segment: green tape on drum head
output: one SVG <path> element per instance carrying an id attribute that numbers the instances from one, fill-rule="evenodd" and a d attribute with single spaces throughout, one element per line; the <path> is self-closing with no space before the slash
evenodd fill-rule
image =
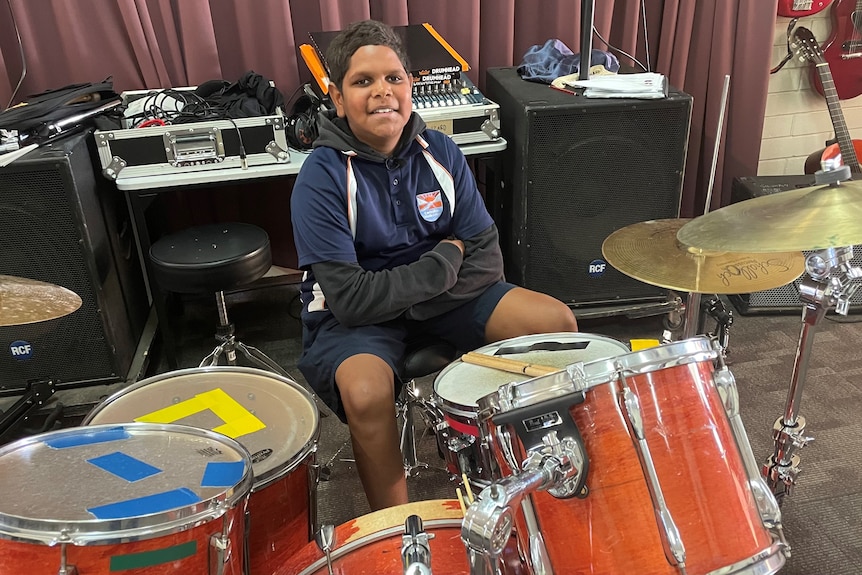
<path id="1" fill-rule="evenodd" d="M 127 570 L 144 568 L 180 560 L 194 556 L 197 552 L 197 541 L 191 541 L 182 544 L 161 549 L 150 551 L 124 555 L 113 556 L 110 560 L 110 572 L 115 572 Z"/>

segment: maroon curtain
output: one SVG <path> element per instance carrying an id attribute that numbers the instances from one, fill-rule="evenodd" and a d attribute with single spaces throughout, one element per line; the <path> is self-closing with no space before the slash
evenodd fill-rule
<path id="1" fill-rule="evenodd" d="M 310 76 L 298 56 L 298 45 L 307 42 L 308 32 L 339 29 L 352 21 L 371 17 L 396 25 L 430 22 L 471 65 L 470 78 L 482 88 L 487 67 L 517 65 L 529 47 L 557 37 L 578 52 L 582 0 L 253 0 L 0 0 L 0 106 L 5 108 L 17 86 L 23 69 L 13 20 L 21 36 L 27 72 L 14 98 L 16 102 L 31 94 L 76 82 L 96 81 L 111 76 L 117 91 L 194 85 L 215 78 L 234 80 L 250 69 L 276 82 L 287 98 Z M 730 92 L 714 183 L 712 209 L 728 203 L 731 178 L 756 173 L 764 112 L 777 0 L 595 0 L 594 21 L 597 30 L 608 42 L 668 77 L 671 83 L 695 97 L 682 206 L 683 217 L 703 214 L 719 120 L 724 76 L 731 75 Z M 623 63 L 636 66 L 634 61 L 618 54 Z M 607 49 L 597 37 L 593 47 Z"/>

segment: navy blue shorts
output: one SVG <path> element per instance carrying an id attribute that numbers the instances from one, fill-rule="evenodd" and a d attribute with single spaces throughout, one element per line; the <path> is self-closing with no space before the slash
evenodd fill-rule
<path id="1" fill-rule="evenodd" d="M 368 353 L 381 358 L 394 370 L 396 382 L 396 396 L 400 390 L 400 381 L 397 367 L 405 351 L 407 343 L 413 338 L 431 334 L 451 342 L 458 350 L 469 351 L 485 345 L 485 327 L 489 317 L 503 296 L 516 286 L 505 282 L 499 282 L 489 288 L 480 296 L 449 312 L 422 322 L 399 319 L 373 325 L 352 327 L 343 326 L 332 316 L 322 322 L 311 332 L 303 325 L 303 351 L 298 366 L 306 380 L 315 392 L 342 421 L 346 420 L 343 408 L 335 382 L 335 372 L 342 362 L 351 356 Z"/>

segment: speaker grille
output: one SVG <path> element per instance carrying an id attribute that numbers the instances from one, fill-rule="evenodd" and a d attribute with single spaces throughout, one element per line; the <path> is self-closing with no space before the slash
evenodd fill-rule
<path id="1" fill-rule="evenodd" d="M 548 86 L 522 81 L 511 67 L 488 70 L 488 96 L 501 105 L 503 134 L 509 142 L 503 166 L 503 191 L 495 202 L 495 217 L 501 227 L 507 276 L 512 282 L 549 294 L 572 305 L 618 303 L 667 297 L 667 290 L 635 280 L 605 264 L 601 249 L 603 241 L 613 232 L 628 225 L 649 220 L 678 217 L 691 111 L 691 97 L 678 91 L 665 100 L 591 100 L 551 90 Z"/>
<path id="2" fill-rule="evenodd" d="M 61 318 L 25 325 L 0 327 L 0 389 L 23 388 L 29 380 L 51 379 L 64 383 L 116 380 L 120 377 L 116 345 L 106 334 L 103 314 L 115 306 L 106 306 L 105 297 L 121 297 L 106 288 L 106 282 L 117 279 L 110 246 L 105 239 L 105 226 L 96 195 L 91 163 L 82 135 L 68 145 L 74 148 L 74 153 L 68 155 L 61 150 L 40 150 L 0 170 L 0 263 L 0 273 L 43 281 L 70 289 L 82 298 L 82 305 L 77 311 Z M 31 354 L 22 357 L 13 355 L 11 347 L 15 342 L 30 345 Z M 120 325 L 129 323 L 125 314 L 104 318 Z M 122 342 L 124 349 L 130 342 Z"/>

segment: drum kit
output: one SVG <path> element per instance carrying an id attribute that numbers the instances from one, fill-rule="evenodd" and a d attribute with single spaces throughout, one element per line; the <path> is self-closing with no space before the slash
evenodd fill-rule
<path id="1" fill-rule="evenodd" d="M 34 485 L 33 496 L 4 497 L 0 506 L 0 561 L 39 574 L 83 575 L 133 569 L 135 573 L 208 573 L 255 575 L 359 573 L 543 575 L 573 573 L 719 574 L 766 575 L 780 571 L 791 551 L 783 532 L 780 504 L 796 482 L 805 424 L 798 412 L 815 327 L 831 306 L 844 314 L 862 271 L 850 265 L 853 244 L 862 243 L 862 187 L 836 171 L 819 175 L 816 186 L 741 202 L 696 218 L 642 222 L 617 230 L 603 242 L 604 257 L 618 270 L 644 282 L 688 294 L 683 338 L 636 349 L 609 337 L 585 333 L 538 334 L 496 342 L 461 357 L 436 375 L 431 399 L 420 401 L 449 474 L 463 479 L 467 498 L 416 502 L 364 515 L 342 524 L 319 526 L 316 515 L 318 412 L 312 395 L 290 378 L 253 368 L 212 366 L 169 372 L 131 385 L 98 404 L 79 427 L 40 434 L 0 447 L 0 490 L 19 494 L 21 485 Z M 701 307 L 697 297 L 767 290 L 799 279 L 803 323 L 787 403 L 773 428 L 774 452 L 763 464 L 756 460 L 741 419 L 736 382 L 726 362 L 727 335 L 698 334 L 690 307 Z M 0 323 L 43 321 L 74 311 L 81 302 L 61 288 L 0 276 Z M 52 307 L 20 303 L 36 297 L 51 300 Z"/>

